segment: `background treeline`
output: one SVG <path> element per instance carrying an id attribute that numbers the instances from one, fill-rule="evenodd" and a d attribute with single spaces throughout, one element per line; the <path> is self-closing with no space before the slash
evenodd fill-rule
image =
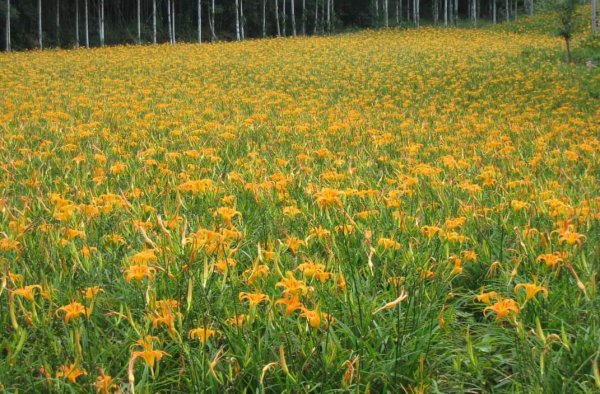
<path id="1" fill-rule="evenodd" d="M 0 31 L 5 40 L 3 50 L 54 47 L 99 46 L 113 44 L 158 42 L 237 40 L 260 37 L 325 34 L 352 29 L 401 25 L 418 26 L 424 23 L 440 25 L 474 25 L 514 20 L 520 16 L 532 14 L 551 0 L 539 4 L 533 0 L 0 0 L 3 22 Z M 593 13 L 597 17 L 597 0 L 591 0 L 594 8 Z"/>

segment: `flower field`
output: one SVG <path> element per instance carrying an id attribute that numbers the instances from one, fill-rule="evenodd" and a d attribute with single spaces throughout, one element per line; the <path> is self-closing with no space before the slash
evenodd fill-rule
<path id="1" fill-rule="evenodd" d="M 0 392 L 76 392 L 189 392 L 226 390 L 230 392 L 593 392 L 600 389 L 600 298 L 597 292 L 600 258 L 600 130 L 599 71 L 560 62 L 561 41 L 556 37 L 488 30 L 426 28 L 418 30 L 382 30 L 327 37 L 265 40 L 213 45 L 187 44 L 1 54 L 0 62 Z"/>

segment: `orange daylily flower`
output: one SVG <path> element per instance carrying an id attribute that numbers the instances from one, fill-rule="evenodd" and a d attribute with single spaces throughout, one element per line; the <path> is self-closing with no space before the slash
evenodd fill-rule
<path id="1" fill-rule="evenodd" d="M 525 289 L 526 295 L 526 301 L 527 301 L 534 297 L 539 292 L 543 292 L 544 298 L 548 298 L 548 292 L 547 288 L 543 286 L 537 285 L 537 283 L 520 283 L 515 286 L 514 291 L 517 295 L 520 289 Z"/>
<path id="2" fill-rule="evenodd" d="M 143 348 L 132 352 L 132 358 L 130 361 L 131 364 L 135 363 L 135 359 L 142 358 L 150 368 L 154 367 L 155 362 L 160 361 L 165 355 L 169 354 L 163 351 L 154 349 L 153 345 L 153 341 L 159 338 L 152 336 L 147 336 L 142 338 L 134 344 Z"/>
<path id="3" fill-rule="evenodd" d="M 116 387 L 114 379 L 110 375 L 106 375 L 102 369 L 100 369 L 99 374 L 95 383 L 94 384 L 97 394 L 108 394 L 114 391 Z"/>
<path id="4" fill-rule="evenodd" d="M 25 298 L 30 301 L 34 301 L 34 294 L 33 290 L 36 289 L 42 290 L 42 287 L 39 285 L 29 285 L 13 290 L 10 297 L 14 297 L 16 295 L 21 296 Z"/>
<path id="5" fill-rule="evenodd" d="M 150 267 L 145 264 L 140 265 L 133 265 L 129 267 L 129 268 L 125 270 L 125 278 L 127 282 L 131 282 L 133 280 L 140 282 L 145 278 L 148 278 L 149 281 L 153 281 L 156 270 L 154 267 Z"/>
<path id="6" fill-rule="evenodd" d="M 480 294 L 475 297 L 478 302 L 481 302 L 490 305 L 492 299 L 498 299 L 498 294 L 494 291 L 492 291 L 484 293 L 482 288 L 480 292 Z"/>
<path id="7" fill-rule="evenodd" d="M 295 293 L 304 294 L 308 293 L 308 288 L 304 282 L 296 279 L 291 271 L 288 271 L 285 278 L 275 284 L 276 287 L 284 287 L 283 294 L 297 294 Z"/>
<path id="8" fill-rule="evenodd" d="M 201 344 L 203 344 L 207 342 L 207 340 L 214 336 L 216 336 L 221 335 L 219 331 L 208 328 L 202 327 L 198 327 L 200 328 L 195 328 L 189 331 L 188 335 L 190 339 L 198 339 Z"/>
<path id="9" fill-rule="evenodd" d="M 78 378 L 83 375 L 87 375 L 87 373 L 84 369 L 80 369 L 75 363 L 68 365 L 64 365 L 58 368 L 57 377 L 59 378 L 63 377 L 72 383 L 76 383 Z"/>
<path id="10" fill-rule="evenodd" d="M 269 298 L 267 295 L 260 293 L 255 293 L 241 292 L 239 295 L 240 302 L 241 301 L 247 300 L 248 301 L 251 308 L 256 306 L 263 302 L 269 302 Z"/>
<path id="11" fill-rule="evenodd" d="M 519 307 L 514 299 L 502 299 L 492 305 L 485 307 L 483 312 L 485 317 L 487 316 L 486 311 L 493 311 L 496 315 L 496 321 L 499 322 L 508 317 L 513 316 L 519 313 Z"/>
<path id="12" fill-rule="evenodd" d="M 69 304 L 59 308 L 56 312 L 64 312 L 64 320 L 67 325 L 71 319 L 77 319 L 80 315 L 84 315 L 88 316 L 89 312 L 85 307 L 85 306 L 78 302 L 73 302 Z"/>
<path id="13" fill-rule="evenodd" d="M 289 294 L 279 299 L 274 303 L 277 305 L 285 305 L 285 316 L 289 316 L 297 310 L 303 309 L 303 305 L 299 298 L 298 294 Z"/>

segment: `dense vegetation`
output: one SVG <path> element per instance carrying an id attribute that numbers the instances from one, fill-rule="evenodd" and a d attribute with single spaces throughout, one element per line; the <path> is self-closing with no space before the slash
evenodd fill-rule
<path id="1" fill-rule="evenodd" d="M 600 74 L 597 67 L 563 63 L 561 38 L 542 32 L 548 21 L 531 20 L 491 29 L 388 29 L 325 37 L 259 40 L 234 43 L 137 46 L 0 54 L 0 326 L 0 392 L 112 392 L 129 387 L 138 392 L 256 391 L 277 392 L 597 392 L 600 388 L 600 298 L 598 291 L 600 240 Z"/>
<path id="2" fill-rule="evenodd" d="M 5 22 L 9 16 L 12 49 L 24 49 L 56 47 L 99 46 L 106 44 L 122 44 L 179 41 L 216 41 L 275 36 L 320 35 L 363 28 L 428 25 L 453 26 L 479 26 L 489 23 L 516 21 L 524 16 L 553 9 L 558 4 L 571 1 L 578 4 L 590 1 L 596 5 L 598 0 L 345 0 L 341 1 L 325 0 L 118 0 L 0 0 L 0 36 L 5 38 L 8 26 Z M 592 13 L 589 9 L 584 22 L 590 26 Z"/>

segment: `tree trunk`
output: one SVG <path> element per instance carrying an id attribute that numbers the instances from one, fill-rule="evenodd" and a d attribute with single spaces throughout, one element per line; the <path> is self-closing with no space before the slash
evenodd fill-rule
<path id="1" fill-rule="evenodd" d="M 497 24 L 497 5 L 496 0 L 492 0 L 492 14 L 493 24 Z"/>
<path id="2" fill-rule="evenodd" d="M 105 42 L 104 29 L 104 0 L 100 0 L 99 5 L 99 29 L 100 43 L 101 47 L 104 47 Z"/>
<path id="3" fill-rule="evenodd" d="M 505 18 L 506 22 L 509 22 L 510 18 L 510 11 L 509 0 L 505 0 Z"/>
<path id="4" fill-rule="evenodd" d="M 379 27 L 379 22 L 380 18 L 379 13 L 379 0 L 374 0 L 375 6 L 375 12 L 376 26 Z"/>
<path id="5" fill-rule="evenodd" d="M 279 0 L 275 0 L 275 8 L 276 26 L 277 36 L 281 36 L 280 22 L 279 19 L 279 5 L 278 7 Z"/>
<path id="6" fill-rule="evenodd" d="M 448 0 L 444 0 L 444 26 L 448 26 Z"/>
<path id="7" fill-rule="evenodd" d="M 198 43 L 201 43 L 202 41 L 202 29 L 201 18 L 202 14 L 201 7 L 201 0 L 197 0 L 197 29 Z"/>
<path id="8" fill-rule="evenodd" d="M 566 57 L 567 63 L 571 63 L 572 61 L 572 57 L 570 43 L 570 38 L 568 37 L 564 37 L 565 41 L 566 51 Z"/>
<path id="9" fill-rule="evenodd" d="M 7 8 L 6 13 L 6 28 L 5 32 L 6 38 L 6 52 L 10 52 L 11 50 L 11 33 L 10 29 L 11 7 L 10 0 L 7 0 L 6 5 Z"/>
<path id="10" fill-rule="evenodd" d="M 239 0 L 235 0 L 235 16 L 236 36 L 236 40 L 239 41 L 240 41 L 240 30 L 239 11 Z"/>
<path id="11" fill-rule="evenodd" d="M 386 28 L 389 27 L 389 16 L 388 12 L 389 12 L 388 4 L 388 0 L 383 0 L 384 14 L 384 24 Z"/>
<path id="12" fill-rule="evenodd" d="M 287 36 L 286 27 L 287 27 L 287 23 L 286 4 L 286 0 L 282 0 L 282 32 L 284 37 Z"/>
<path id="13" fill-rule="evenodd" d="M 438 24 L 438 19 L 439 15 L 438 8 L 438 0 L 433 0 L 433 17 L 434 25 L 437 26 Z"/>
<path id="14" fill-rule="evenodd" d="M 454 14 L 453 19 L 455 27 L 458 23 L 458 0 L 454 0 Z"/>
<path id="15" fill-rule="evenodd" d="M 262 2 L 262 34 L 263 38 L 266 37 L 266 0 L 261 0 Z"/>
<path id="16" fill-rule="evenodd" d="M 316 35 L 318 30 L 318 0 L 315 0 L 315 17 L 313 33 L 314 34 Z"/>
<path id="17" fill-rule="evenodd" d="M 140 44 L 141 44 L 141 0 L 137 0 L 137 43 Z"/>
<path id="18" fill-rule="evenodd" d="M 599 14 L 598 7 L 598 0 L 592 0 L 592 32 L 594 35 L 598 34 L 598 28 L 599 24 L 598 19 L 599 17 L 598 12 Z"/>
<path id="19" fill-rule="evenodd" d="M 157 44 L 157 13 L 156 0 L 153 0 L 152 7 L 152 11 L 153 31 L 153 37 L 152 35 L 153 44 Z"/>
<path id="20" fill-rule="evenodd" d="M 86 48 L 90 48 L 89 39 L 89 15 L 88 4 L 88 0 L 84 0 L 84 8 L 85 16 L 84 20 L 85 30 L 85 36 Z"/>
<path id="21" fill-rule="evenodd" d="M 79 49 L 80 44 L 79 25 L 79 0 L 75 0 L 75 47 Z"/>
<path id="22" fill-rule="evenodd" d="M 172 29 L 172 43 L 175 44 L 176 42 L 176 19 L 175 4 L 175 0 L 171 0 L 172 12 L 171 11 L 172 17 L 172 21 L 171 25 Z"/>
<path id="23" fill-rule="evenodd" d="M 171 0 L 167 0 L 167 19 L 168 29 L 169 43 L 172 44 L 173 42 L 172 31 L 173 33 L 172 26 L 171 6 Z"/>
<path id="24" fill-rule="evenodd" d="M 42 19 L 42 1 L 38 0 L 38 46 L 41 51 L 43 48 L 43 40 Z"/>
<path id="25" fill-rule="evenodd" d="M 295 9 L 295 4 L 294 0 L 291 0 L 290 8 L 291 12 L 292 31 L 293 36 L 296 37 L 297 33 L 296 28 Z"/>
<path id="26" fill-rule="evenodd" d="M 514 0 L 514 21 L 517 21 L 518 17 L 518 0 Z"/>
<path id="27" fill-rule="evenodd" d="M 211 14 L 209 20 L 210 27 L 211 31 L 211 42 L 216 42 L 217 38 L 215 31 L 215 0 L 211 0 Z"/>
<path id="28" fill-rule="evenodd" d="M 326 6 L 325 2 L 328 0 L 324 0 L 322 1 L 321 14 L 321 33 L 324 34 L 325 32 L 326 26 L 326 22 L 325 15 L 326 17 L 325 4 Z"/>
<path id="29" fill-rule="evenodd" d="M 419 28 L 420 26 L 420 0 L 414 0 L 414 19 L 415 27 Z"/>
<path id="30" fill-rule="evenodd" d="M 243 41 L 245 38 L 245 21 L 243 5 L 243 0 L 240 0 L 240 19 L 241 37 Z"/>
<path id="31" fill-rule="evenodd" d="M 400 24 L 401 6 L 401 0 L 397 0 L 396 3 L 396 11 L 395 13 L 396 25 L 398 25 Z"/>

